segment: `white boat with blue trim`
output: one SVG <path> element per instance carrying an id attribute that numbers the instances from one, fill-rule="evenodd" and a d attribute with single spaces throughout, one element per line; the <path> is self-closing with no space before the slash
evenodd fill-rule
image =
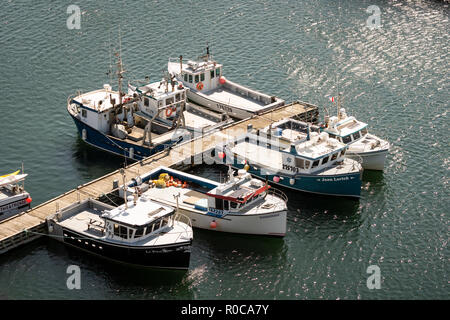
<path id="1" fill-rule="evenodd" d="M 227 182 L 221 183 L 173 169 L 161 166 L 133 180 L 128 184 L 128 194 L 133 194 L 136 188 L 147 197 L 155 201 L 178 208 L 179 212 L 184 214 L 191 219 L 193 227 L 220 232 L 282 237 L 286 234 L 287 198 L 281 191 L 275 189 L 258 179 L 253 179 L 244 169 L 237 172 L 229 171 Z"/>
<path id="2" fill-rule="evenodd" d="M 326 117 L 325 126 L 322 130 L 328 133 L 330 137 L 334 138 L 348 145 L 348 148 L 346 156 L 350 158 L 362 161 L 362 165 L 364 169 L 375 170 L 384 170 L 385 160 L 390 148 L 389 142 L 378 137 L 368 132 L 368 125 L 362 121 L 358 121 L 354 116 L 347 116 L 345 109 L 341 107 L 338 116 Z"/>
<path id="3" fill-rule="evenodd" d="M 226 79 L 223 75 L 223 66 L 214 60 L 212 58 L 208 47 L 205 55 L 199 57 L 197 61 L 189 60 L 185 64 L 181 55 L 179 59 L 169 59 L 168 66 L 169 73 L 175 76 L 177 80 L 190 89 L 188 92 L 188 99 L 198 104 L 219 112 L 225 112 L 230 116 L 237 119 L 244 119 L 277 107 L 285 104 L 284 100 L 277 97 L 268 95 L 246 87 Z"/>
<path id="4" fill-rule="evenodd" d="M 348 146 L 328 136 L 325 132 L 310 131 L 310 124 L 292 119 L 286 119 L 274 123 L 270 126 L 262 130 L 253 130 L 249 127 L 249 132 L 235 141 L 225 145 L 225 154 L 232 159 L 227 159 L 236 168 L 246 168 L 252 175 L 267 179 L 272 183 L 295 190 L 326 195 L 353 197 L 360 197 L 361 185 L 362 166 L 356 161 L 345 157 Z"/>

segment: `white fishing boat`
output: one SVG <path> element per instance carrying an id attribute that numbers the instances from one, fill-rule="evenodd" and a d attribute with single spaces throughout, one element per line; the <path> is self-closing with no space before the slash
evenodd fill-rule
<path id="1" fill-rule="evenodd" d="M 128 84 L 128 97 L 142 97 L 136 102 L 138 111 L 135 114 L 152 122 L 152 129 L 161 132 L 167 132 L 172 129 L 177 125 L 176 121 L 180 121 L 180 127 L 184 128 L 192 133 L 197 132 L 206 133 L 213 130 L 233 122 L 233 120 L 225 113 L 213 112 L 203 107 L 190 103 L 186 103 L 185 95 L 189 92 L 189 88 L 184 88 L 182 84 L 177 82 L 172 78 L 167 77 L 164 81 L 160 82 L 148 83 L 148 79 L 141 81 L 136 80 Z M 164 100 L 156 98 L 165 94 Z M 167 94 L 170 90 L 176 94 Z M 170 83 L 170 88 L 166 86 Z"/>
<path id="2" fill-rule="evenodd" d="M 190 89 L 188 93 L 188 99 L 198 104 L 209 108 L 213 110 L 225 112 L 233 118 L 244 119 L 277 107 L 284 105 L 284 100 L 277 97 L 268 95 L 246 87 L 226 79 L 223 75 L 223 66 L 212 59 L 208 47 L 206 55 L 202 56 L 196 61 L 189 60 L 185 64 L 181 55 L 179 60 L 169 59 L 168 66 L 168 72 L 175 76 L 177 80 Z"/>
<path id="3" fill-rule="evenodd" d="M 348 145 L 348 148 L 346 156 L 356 160 L 361 160 L 364 169 L 377 170 L 383 170 L 384 168 L 385 160 L 390 148 L 389 142 L 369 133 L 367 123 L 358 120 L 352 116 L 347 116 L 344 108 L 340 108 L 338 116 L 326 117 L 324 131 L 328 133 L 330 137 Z"/>
<path id="4" fill-rule="evenodd" d="M 147 267 L 185 269 L 189 267 L 190 256 L 193 234 L 189 219 L 185 216 L 177 213 L 173 208 L 152 201 L 144 195 L 140 197 L 132 196 L 122 205 L 116 208 L 95 200 L 89 199 L 72 205 L 58 212 L 47 219 L 48 232 L 51 237 L 66 244 L 99 256 L 120 262 Z"/>
<path id="5" fill-rule="evenodd" d="M 147 197 L 157 202 L 176 207 L 184 214 L 190 218 L 194 227 L 222 232 L 282 237 L 286 234 L 287 197 L 280 191 L 274 189 L 259 179 L 252 179 L 250 174 L 241 169 L 234 177 L 233 171 L 229 172 L 227 182 L 220 183 L 176 170 L 161 166 L 150 172 L 139 177 L 128 184 L 128 194 L 133 194 L 136 187 Z"/>
<path id="6" fill-rule="evenodd" d="M 287 119 L 276 122 L 262 130 L 254 130 L 250 127 L 249 132 L 224 146 L 225 154 L 230 158 L 224 160 L 232 163 L 233 167 L 239 169 L 246 168 L 248 172 L 255 176 L 268 179 L 271 183 L 296 190 L 313 193 L 338 196 L 360 197 L 362 166 L 356 161 L 345 157 L 348 146 L 330 137 L 324 132 L 310 131 L 310 127 L 307 123 L 292 119 Z"/>
<path id="7" fill-rule="evenodd" d="M 0 221 L 7 219 L 13 216 L 30 208 L 32 200 L 28 192 L 25 192 L 23 182 L 28 174 L 19 174 L 20 170 L 10 174 L 4 175 L 0 178 Z"/>

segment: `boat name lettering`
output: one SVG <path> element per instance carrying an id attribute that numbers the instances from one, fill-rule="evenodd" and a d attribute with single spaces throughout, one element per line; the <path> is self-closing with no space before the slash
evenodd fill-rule
<path id="1" fill-rule="evenodd" d="M 346 176 L 344 177 L 340 177 L 324 178 L 318 180 L 324 182 L 328 182 L 345 181 L 350 180 L 350 178 Z"/>

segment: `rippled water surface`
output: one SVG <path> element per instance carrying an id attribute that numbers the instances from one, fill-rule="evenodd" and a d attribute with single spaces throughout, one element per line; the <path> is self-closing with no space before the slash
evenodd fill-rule
<path id="1" fill-rule="evenodd" d="M 284 240 L 224 234 L 195 230 L 190 269 L 186 272 L 149 270 L 108 263 L 45 238 L 0 257 L 0 299 L 38 298 L 113 299 L 449 299 L 449 293 L 449 135 L 449 3 L 444 1 L 147 1 L 120 2 L 114 1 L 77 2 L 82 11 L 81 30 L 69 30 L 66 26 L 68 1 L 4 1 L 0 15 L 0 93 L 0 172 L 9 173 L 24 164 L 29 176 L 25 184 L 36 205 L 118 168 L 124 160 L 88 147 L 78 139 L 76 129 L 65 109 L 66 98 L 78 90 L 93 91 L 109 81 L 110 47 L 117 46 L 119 22 L 122 35 L 122 55 L 129 79 L 149 77 L 154 81 L 159 80 L 169 57 L 197 57 L 208 41 L 216 59 L 224 64 L 224 75 L 236 82 L 291 101 L 298 98 L 331 110 L 328 97 L 337 93 L 337 78 L 347 112 L 368 123 L 373 133 L 392 142 L 385 172 L 364 172 L 362 198 L 358 201 L 287 192 L 289 199 L 288 232 Z M 66 286 L 66 267 L 71 264 L 80 265 L 83 289 L 69 291 Z M 369 290 L 366 285 L 369 265 L 379 265 L 381 272 L 381 290 Z M 381 9 L 381 28 L 371 29 L 365 25 L 370 14 L 365 11 L 372 4 Z M 192 170 L 198 174 L 218 180 L 223 167 L 203 167 Z"/>

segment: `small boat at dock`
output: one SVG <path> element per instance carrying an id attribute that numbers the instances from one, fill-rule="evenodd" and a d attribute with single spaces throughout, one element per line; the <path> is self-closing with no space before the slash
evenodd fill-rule
<path id="1" fill-rule="evenodd" d="M 272 188 L 261 180 L 251 178 L 250 174 L 241 169 L 235 176 L 233 170 L 228 172 L 227 182 L 221 183 L 162 166 L 150 172 L 140 176 L 128 184 L 128 194 L 132 194 L 137 187 L 142 194 L 155 201 L 178 208 L 179 211 L 191 219 L 193 227 L 222 232 L 282 237 L 286 234 L 287 197 L 280 191 Z"/>
<path id="2" fill-rule="evenodd" d="M 25 211 L 30 208 L 32 200 L 29 193 L 24 190 L 24 186 L 23 182 L 28 174 L 20 174 L 20 170 L 9 174 L 3 175 L 0 178 L 0 221 L 7 219 L 21 212 Z"/>
<path id="3" fill-rule="evenodd" d="M 378 137 L 368 132 L 368 125 L 362 121 L 358 121 L 354 116 L 347 116 L 346 112 L 344 108 L 340 108 L 338 116 L 326 117 L 325 126 L 322 130 L 328 133 L 330 137 L 348 145 L 346 157 L 361 161 L 364 169 L 375 170 L 383 170 L 384 168 L 385 160 L 390 148 L 389 142 Z"/>
<path id="4" fill-rule="evenodd" d="M 295 190 L 326 195 L 356 197 L 360 197 L 362 166 L 356 161 L 345 157 L 348 146 L 334 139 L 329 137 L 327 133 L 312 130 L 308 123 L 292 119 L 285 119 L 274 123 L 262 130 L 254 130 L 250 127 L 248 133 L 224 146 L 225 154 L 232 158 L 227 160 L 232 162 L 232 166 L 238 169 L 246 168 L 248 172 L 257 177 L 268 179 L 271 183 Z"/>
<path id="5" fill-rule="evenodd" d="M 189 100 L 216 111 L 226 112 L 229 116 L 239 119 L 244 119 L 277 107 L 285 104 L 284 100 L 277 97 L 268 95 L 246 87 L 226 79 L 223 75 L 223 66 L 212 59 L 208 46 L 206 55 L 199 57 L 198 61 L 189 60 L 185 64 L 181 55 L 178 61 L 174 59 L 169 59 L 168 66 L 169 73 L 175 76 L 177 80 L 190 89 L 188 93 Z"/>
<path id="6" fill-rule="evenodd" d="M 189 265 L 193 234 L 189 219 L 185 216 L 177 213 L 173 208 L 152 201 L 144 195 L 140 197 L 132 196 L 122 205 L 116 208 L 101 202 L 91 199 L 76 203 L 63 209 L 47 219 L 48 232 L 51 237 L 66 244 L 99 256 L 119 262 L 148 267 L 179 269 L 188 269 Z"/>

